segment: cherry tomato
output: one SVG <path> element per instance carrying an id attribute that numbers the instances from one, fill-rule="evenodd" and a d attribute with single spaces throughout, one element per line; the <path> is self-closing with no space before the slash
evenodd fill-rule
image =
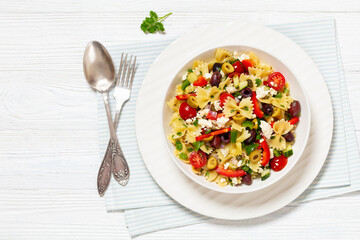
<path id="1" fill-rule="evenodd" d="M 235 99 L 235 97 L 229 93 L 225 92 L 221 94 L 220 97 L 220 105 L 222 108 L 224 104 L 228 97 L 230 97 L 234 99 Z"/>
<path id="2" fill-rule="evenodd" d="M 199 150 L 200 151 L 195 151 L 191 152 L 190 157 L 189 155 L 189 160 L 191 164 L 194 168 L 199 168 L 204 166 L 207 162 L 207 157 L 205 153 L 203 151 Z"/>
<path id="3" fill-rule="evenodd" d="M 213 111 L 209 111 L 209 112 L 206 117 L 208 119 L 212 120 L 216 120 L 217 118 L 217 114 L 218 116 L 217 112 Z"/>
<path id="4" fill-rule="evenodd" d="M 282 170 L 287 164 L 288 160 L 284 155 L 282 155 L 278 157 L 274 157 L 270 162 L 271 169 L 277 172 Z"/>
<path id="5" fill-rule="evenodd" d="M 242 63 L 240 61 L 236 61 L 236 62 L 232 64 L 234 68 L 234 72 L 240 73 L 240 74 L 244 72 L 244 69 Z"/>
<path id="6" fill-rule="evenodd" d="M 268 86 L 278 91 L 279 90 L 283 88 L 285 84 L 285 77 L 279 72 L 274 72 L 268 76 L 267 85 Z"/>
<path id="7" fill-rule="evenodd" d="M 249 67 L 253 67 L 254 66 L 254 62 L 253 64 L 252 60 L 248 59 L 246 59 L 242 61 L 242 64 L 245 71 L 249 71 L 248 70 Z"/>
<path id="8" fill-rule="evenodd" d="M 195 108 L 190 107 L 186 102 L 183 102 L 180 106 L 179 111 L 180 117 L 185 120 L 187 120 L 187 119 L 196 117 L 197 112 Z"/>

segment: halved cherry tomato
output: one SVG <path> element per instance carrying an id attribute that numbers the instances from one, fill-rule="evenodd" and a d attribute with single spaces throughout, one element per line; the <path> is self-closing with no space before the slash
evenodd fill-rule
<path id="1" fill-rule="evenodd" d="M 263 141 L 261 141 L 260 146 L 263 150 L 262 155 L 261 165 L 264 166 L 265 166 L 269 163 L 270 159 L 270 150 L 265 137 L 263 137 Z"/>
<path id="2" fill-rule="evenodd" d="M 242 62 L 243 67 L 245 71 L 249 71 L 248 70 L 249 67 L 253 67 L 254 65 L 253 61 L 250 59 L 244 59 Z"/>
<path id="3" fill-rule="evenodd" d="M 290 119 L 288 122 L 292 125 L 296 124 L 299 120 L 299 118 L 297 117 L 293 117 L 295 118 Z"/>
<path id="4" fill-rule="evenodd" d="M 220 97 L 220 106 L 223 107 L 225 102 L 226 101 L 228 97 L 230 97 L 234 99 L 235 99 L 235 97 L 229 93 L 227 92 L 225 92 L 221 94 Z"/>
<path id="5" fill-rule="evenodd" d="M 271 169 L 277 172 L 277 171 L 281 171 L 287 164 L 288 160 L 284 155 L 282 155 L 278 157 L 274 157 L 270 162 L 270 165 Z"/>
<path id="6" fill-rule="evenodd" d="M 246 172 L 243 170 L 238 170 L 224 169 L 223 165 L 218 165 L 216 169 L 217 172 L 222 175 L 228 177 L 238 177 L 246 175 Z"/>
<path id="7" fill-rule="evenodd" d="M 199 150 L 197 151 L 195 151 L 191 152 L 190 157 L 189 155 L 189 160 L 191 164 L 194 168 L 199 168 L 204 166 L 207 162 L 207 157 L 205 153 L 203 151 Z"/>
<path id="8" fill-rule="evenodd" d="M 191 96 L 196 96 L 196 93 L 193 93 L 191 94 L 178 95 L 175 97 L 179 100 L 185 100 L 189 98 Z"/>
<path id="9" fill-rule="evenodd" d="M 187 120 L 187 119 L 196 117 L 197 112 L 195 108 L 190 107 L 186 102 L 183 102 L 180 106 L 179 111 L 180 117 L 185 120 Z"/>
<path id="10" fill-rule="evenodd" d="M 285 77 L 279 72 L 274 72 L 268 76 L 267 85 L 268 86 L 278 91 L 279 90 L 283 88 L 285 84 Z"/>
<path id="11" fill-rule="evenodd" d="M 195 82 L 192 84 L 195 86 L 204 86 L 208 84 L 208 82 L 203 76 L 199 76 Z"/>
<path id="12" fill-rule="evenodd" d="M 217 118 L 217 112 L 213 111 L 209 111 L 209 112 L 206 117 L 208 119 L 212 120 L 216 120 Z"/>
<path id="13" fill-rule="evenodd" d="M 240 74 L 244 72 L 244 69 L 242 63 L 240 61 L 237 61 L 231 65 L 234 67 L 234 72 L 240 73 Z"/>
<path id="14" fill-rule="evenodd" d="M 198 136 L 196 137 L 196 141 L 200 141 L 204 139 L 209 137 L 218 135 L 224 133 L 231 131 L 231 127 L 227 128 L 226 128 L 212 132 L 207 134 L 202 134 L 204 135 Z"/>
<path id="15" fill-rule="evenodd" d="M 262 110 L 260 108 L 258 101 L 256 97 L 256 93 L 254 90 L 251 97 L 251 99 L 253 103 L 254 110 L 254 114 L 259 118 L 262 118 L 264 114 Z"/>

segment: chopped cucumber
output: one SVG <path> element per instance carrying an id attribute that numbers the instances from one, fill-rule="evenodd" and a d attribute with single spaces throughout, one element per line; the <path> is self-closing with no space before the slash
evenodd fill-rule
<path id="1" fill-rule="evenodd" d="M 284 152 L 284 156 L 287 157 L 289 157 L 293 155 L 293 150 L 291 149 L 288 151 Z"/>
<path id="2" fill-rule="evenodd" d="M 286 148 L 283 153 L 285 157 L 289 157 L 293 155 L 292 145 L 288 144 Z"/>
<path id="3" fill-rule="evenodd" d="M 261 174 L 261 181 L 263 181 L 267 179 L 269 176 L 270 178 L 270 169 L 264 169 L 264 170 Z"/>
<path id="4" fill-rule="evenodd" d="M 240 82 L 239 85 L 239 90 L 241 90 L 245 88 L 246 86 L 247 88 L 248 82 L 246 81 L 242 81 L 244 82 Z"/>

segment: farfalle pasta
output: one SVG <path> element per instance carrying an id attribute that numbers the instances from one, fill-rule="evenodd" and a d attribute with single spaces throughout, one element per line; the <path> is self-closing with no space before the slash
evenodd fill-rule
<path id="1" fill-rule="evenodd" d="M 174 91 L 177 94 L 168 100 L 169 107 L 173 112 L 170 122 L 171 132 L 167 139 L 175 146 L 174 154 L 183 162 L 190 165 L 194 174 L 202 175 L 209 181 L 224 187 L 228 185 L 237 186 L 243 184 L 251 184 L 254 179 L 266 180 L 270 175 L 271 171 L 280 171 L 286 166 L 288 159 L 293 153 L 292 146 L 295 141 L 295 129 L 299 121 L 301 108 L 299 101 L 294 100 L 290 94 L 290 86 L 281 73 L 274 71 L 272 67 L 264 62 L 253 52 L 242 53 L 232 52 L 224 48 L 220 48 L 215 51 L 214 58 L 206 61 L 200 59 L 193 62 L 192 68 L 185 73 Z"/>

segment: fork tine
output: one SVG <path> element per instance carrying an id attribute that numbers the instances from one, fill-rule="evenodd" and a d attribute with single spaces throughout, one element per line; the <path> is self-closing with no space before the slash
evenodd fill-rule
<path id="1" fill-rule="evenodd" d="M 122 69 L 123 63 L 123 57 L 124 53 L 121 54 L 121 59 L 119 68 L 117 77 L 116 82 L 116 86 L 118 86 L 120 81 L 120 77 Z"/>
<path id="2" fill-rule="evenodd" d="M 124 64 L 123 71 L 124 69 L 122 76 L 121 81 L 121 85 L 123 88 L 124 84 L 125 76 L 126 72 L 127 62 L 127 58 L 128 54 L 126 54 L 124 62 Z"/>
<path id="3" fill-rule="evenodd" d="M 133 82 L 134 78 L 135 69 L 136 65 L 136 55 L 134 58 L 134 64 L 133 62 L 131 77 L 129 89 L 133 88 L 132 87 Z"/>
<path id="4" fill-rule="evenodd" d="M 129 79 L 131 71 L 131 66 L 132 66 L 131 64 L 133 56 L 131 54 L 130 59 L 128 65 L 126 80 L 126 82 L 124 86 L 124 87 L 128 87 L 129 83 Z"/>

